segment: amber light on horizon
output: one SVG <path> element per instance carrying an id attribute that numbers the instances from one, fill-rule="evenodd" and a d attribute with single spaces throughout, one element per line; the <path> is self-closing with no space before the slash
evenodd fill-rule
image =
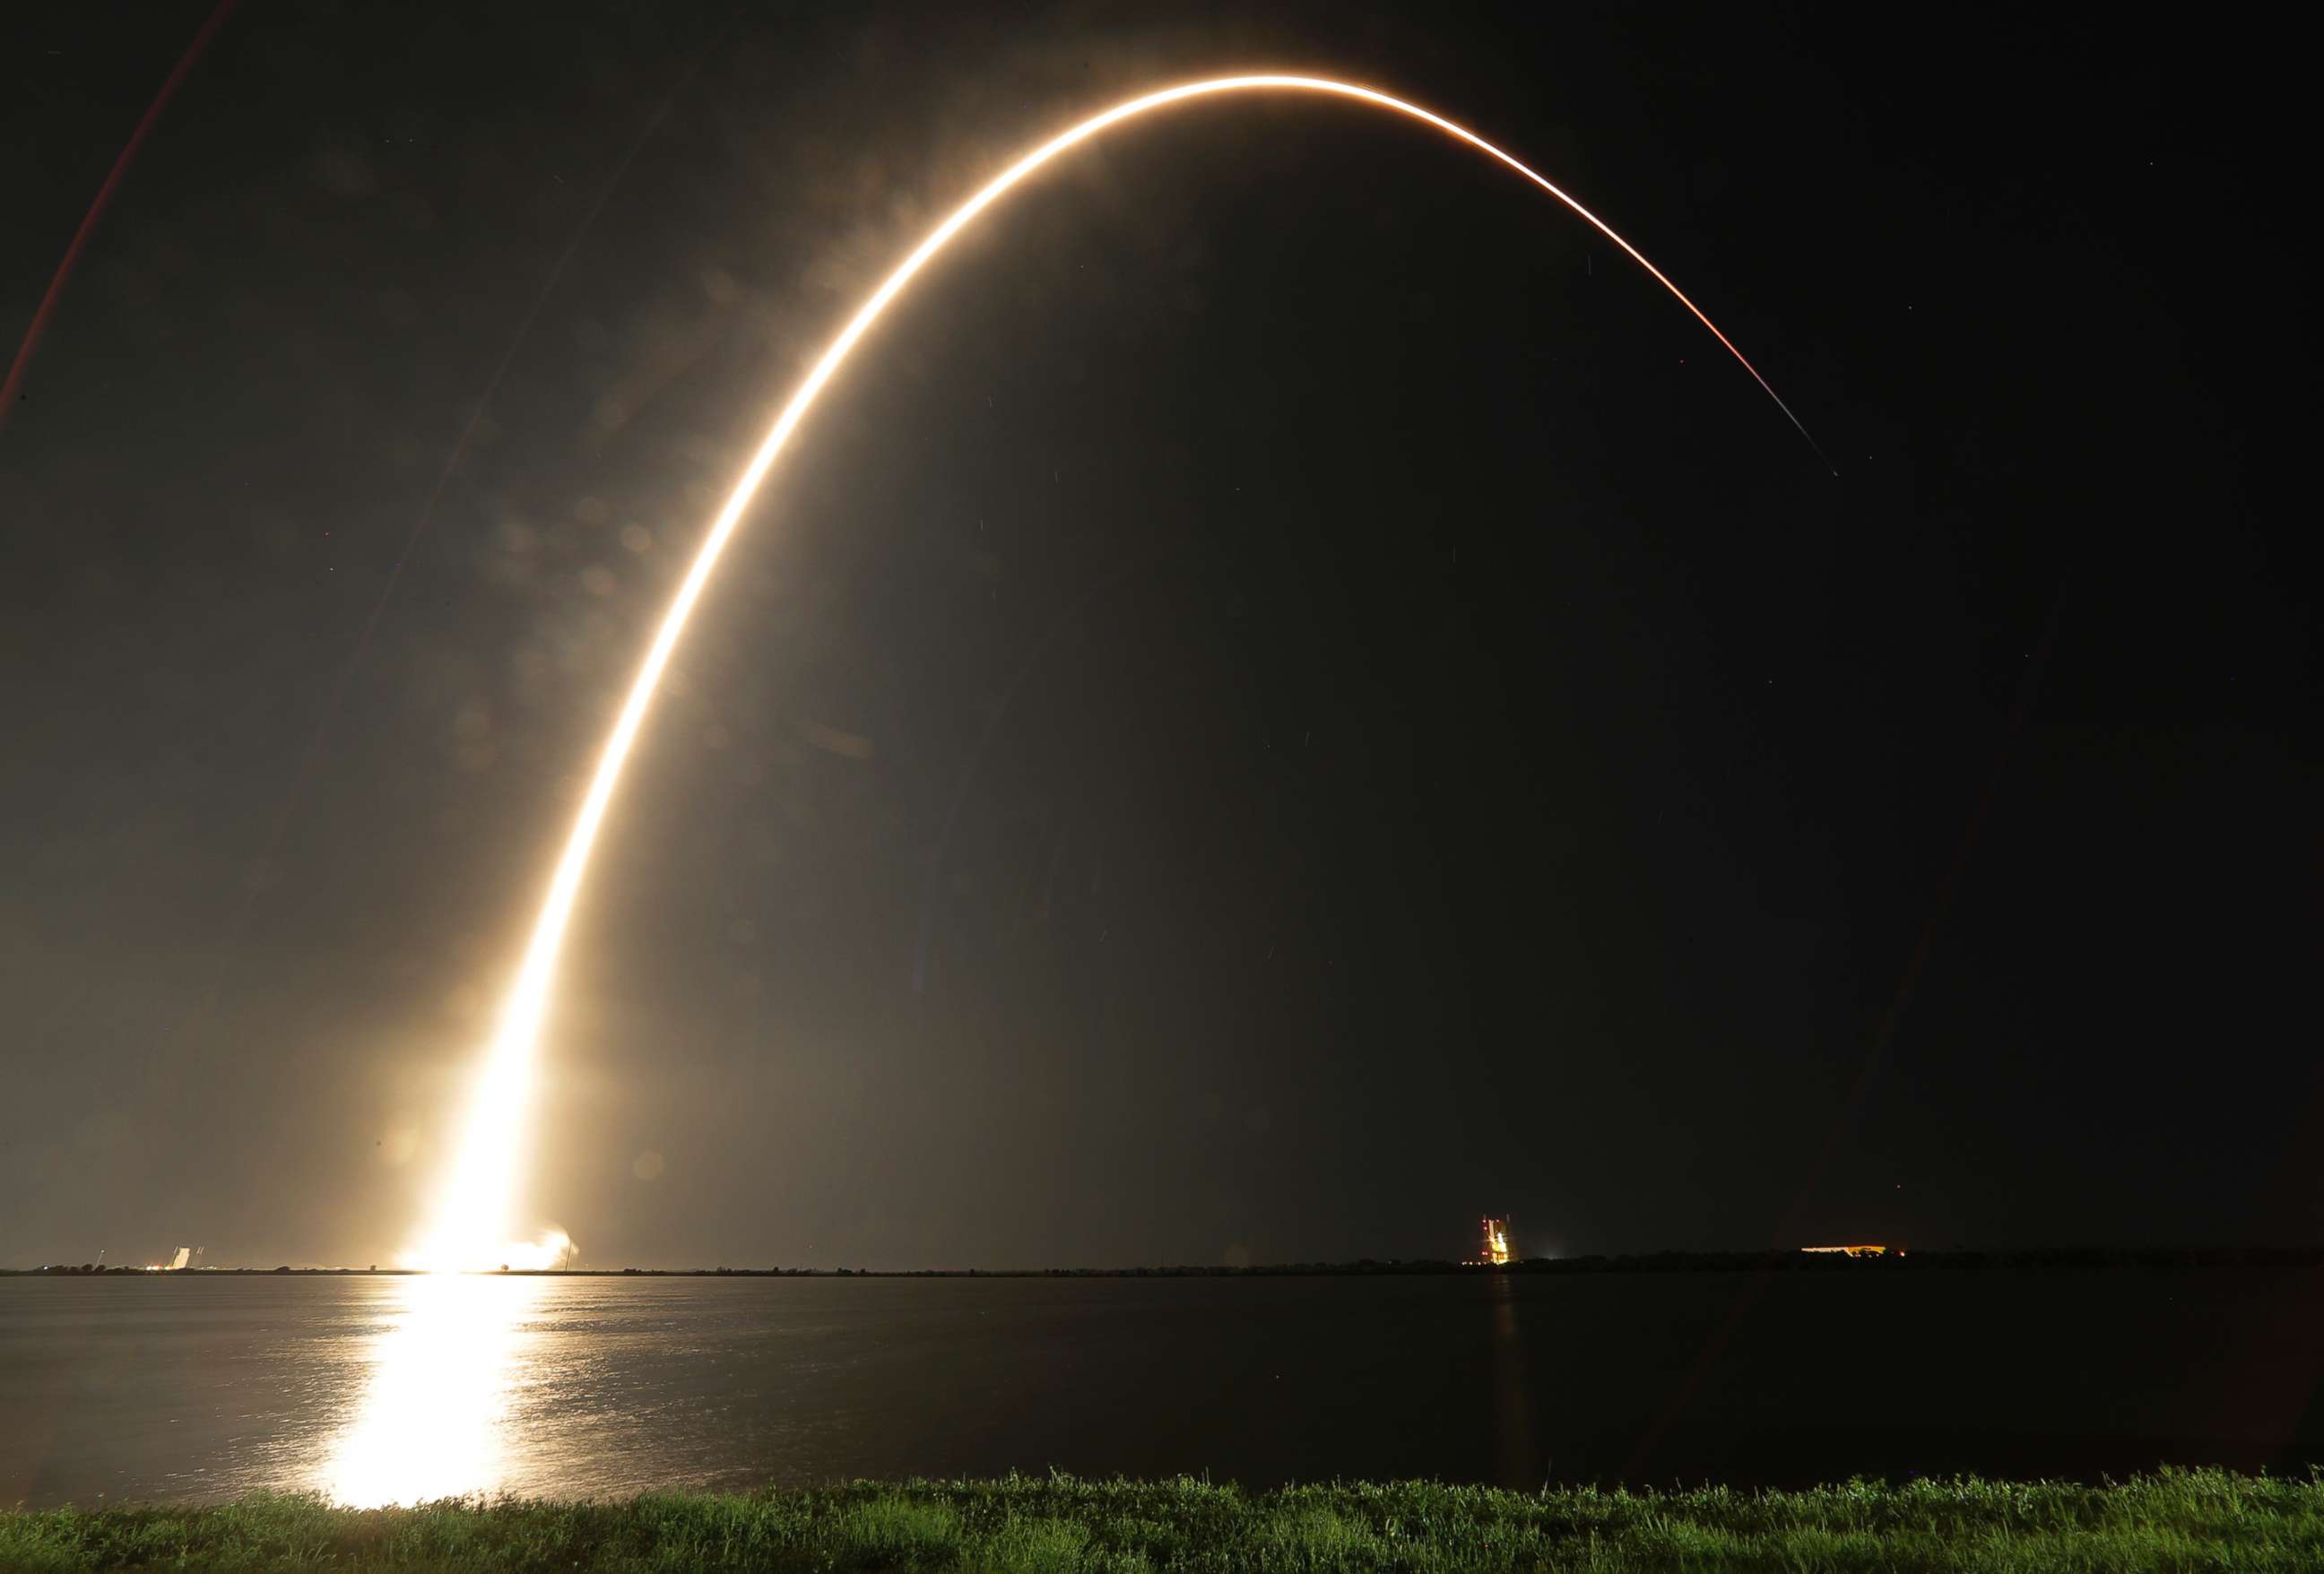
<path id="1" fill-rule="evenodd" d="M 1553 197 L 1606 237 L 1666 289 L 1732 354 L 1812 447 L 1813 437 L 1737 347 L 1677 286 L 1604 221 L 1539 173 L 1471 131 L 1416 105 L 1360 86 L 1312 77 L 1265 74 L 1225 77 L 1171 87 L 1117 104 L 1043 143 L 1006 168 L 936 226 L 881 282 L 823 353 L 783 407 L 711 526 L 654 637 L 605 742 L 554 873 L 472 1094 L 456 1153 L 419 1244 L 406 1257 L 410 1265 L 446 1270 L 545 1265 L 557 1252 L 549 1242 L 513 1247 L 518 1180 L 530 1148 L 530 1121 L 540 1040 L 563 941 L 587 865 L 619 779 L 678 640 L 713 572 L 778 456 L 850 352 L 923 267 L 986 207 L 1050 161 L 1118 123 L 1182 102 L 1237 91 L 1302 92 L 1358 102 L 1417 121 L 1493 159 Z"/>

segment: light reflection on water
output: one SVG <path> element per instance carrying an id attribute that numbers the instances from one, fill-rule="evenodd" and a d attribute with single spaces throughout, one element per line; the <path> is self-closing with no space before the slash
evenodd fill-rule
<path id="1" fill-rule="evenodd" d="M 537 1278 L 430 1274 L 401 1280 L 385 1327 L 372 1339 L 365 1358 L 368 1370 L 355 1416 L 330 1449 L 317 1487 L 333 1501 L 366 1507 L 498 1491 L 510 1485 L 510 1428 L 520 1395 L 535 1381 L 536 1323 L 550 1283 Z"/>

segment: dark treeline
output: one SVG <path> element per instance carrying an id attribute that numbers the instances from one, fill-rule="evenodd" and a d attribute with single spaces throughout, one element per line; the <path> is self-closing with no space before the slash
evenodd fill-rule
<path id="1" fill-rule="evenodd" d="M 652 1269 L 502 1270 L 519 1277 L 668 1276 L 931 1278 L 1231 1278 L 1309 1276 L 1554 1275 L 1749 1272 L 1886 1274 L 1950 1270 L 2084 1270 L 2223 1268 L 2311 1269 L 2324 1267 L 2324 1246 L 2298 1247 L 2105 1247 L 1912 1250 L 1869 1257 L 1796 1251 L 1720 1252 L 1678 1251 L 1527 1259 L 1499 1266 L 1434 1259 L 1384 1260 L 1231 1266 L 1194 1265 L 1120 1268 L 945 1269 L 899 1270 L 807 1267 Z M 409 1273 L 412 1270 L 370 1268 L 227 1268 L 166 1269 L 83 1264 L 0 1270 L 6 1275 L 166 1277 L 272 1275 L 337 1275 Z"/>

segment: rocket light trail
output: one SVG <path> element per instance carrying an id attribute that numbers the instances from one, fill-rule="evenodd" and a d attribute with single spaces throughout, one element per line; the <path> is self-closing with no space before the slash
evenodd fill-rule
<path id="1" fill-rule="evenodd" d="M 4 379 L 0 379 L 0 428 L 4 428 L 20 398 L 24 378 L 64 290 L 94 233 L 140 151 L 181 86 L 239 1 L 219 0 L 161 86 L 119 153 L 76 231 L 32 318 Z"/>
<path id="2" fill-rule="evenodd" d="M 1351 100 L 1416 120 L 1493 159 L 1553 197 L 1614 244 L 1665 288 L 1729 351 L 1813 448 L 1815 440 L 1746 356 L 1668 277 L 1584 205 L 1516 158 L 1467 129 L 1416 105 L 1363 87 L 1318 78 L 1269 74 L 1221 78 L 1176 86 L 1128 100 L 1080 123 L 1023 155 L 950 214 L 891 272 L 824 352 L 783 408 L 716 517 L 669 606 L 622 704 L 556 868 L 475 1092 L 453 1169 L 438 1200 L 432 1223 L 410 1261 L 441 1270 L 544 1265 L 564 1240 L 560 1235 L 532 1245 L 505 1245 L 521 1160 L 540 1036 L 563 942 L 592 851 L 620 777 L 678 640 L 706 584 L 777 457 L 841 364 L 900 292 L 948 243 L 994 202 L 1052 160 L 1120 123 L 1180 103 L 1222 94 L 1254 91 L 1304 92 Z"/>

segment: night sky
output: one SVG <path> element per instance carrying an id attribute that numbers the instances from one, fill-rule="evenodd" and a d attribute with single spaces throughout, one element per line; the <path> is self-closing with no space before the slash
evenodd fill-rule
<path id="1" fill-rule="evenodd" d="M 1701 327 L 1600 237 L 1509 174 L 1405 122 L 1314 99 L 1215 100 L 1117 132 L 1001 205 L 890 315 L 811 418 L 706 599 L 613 812 L 557 993 L 529 1220 L 564 1226 L 594 1265 L 1087 1266 L 1460 1256 L 1480 1212 L 1511 1212 L 1526 1254 L 1895 1238 L 1925 1246 L 2314 1241 L 2324 1234 L 2324 1083 L 2314 1016 L 2324 866 L 2305 200 L 2283 42 L 1960 13 L 1522 6 L 1107 7 L 332 6 L 244 0 L 159 117 L 67 282 L 0 434 L 0 1263 L 143 1261 L 188 1242 L 222 1264 L 388 1262 L 411 1234 L 586 767 L 689 550 L 806 362 L 924 227 L 1021 147 L 1126 93 L 1225 69 L 1309 69 L 1406 95 L 1478 128 L 1589 202 L 1695 296 L 1818 436 L 1838 479 Z M 161 2 L 15 17 L 0 60 L 0 356 L 11 356 L 105 176 L 212 5 Z"/>

